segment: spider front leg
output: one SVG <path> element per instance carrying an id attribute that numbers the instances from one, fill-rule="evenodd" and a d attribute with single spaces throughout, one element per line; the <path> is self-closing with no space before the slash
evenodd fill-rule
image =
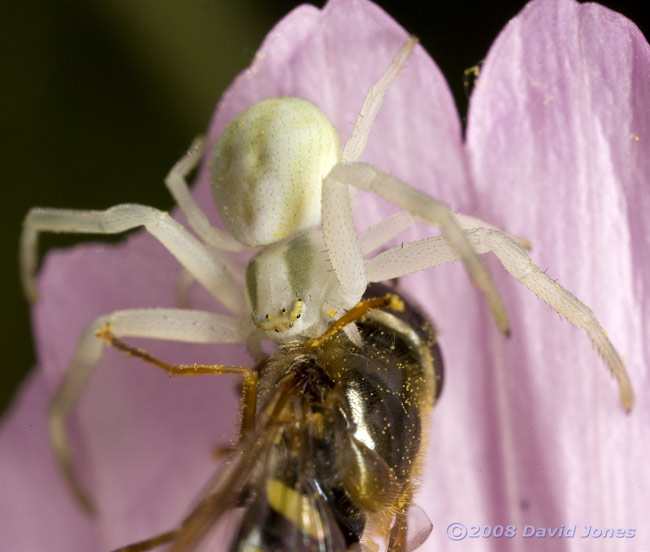
<path id="1" fill-rule="evenodd" d="M 323 183 L 322 208 L 322 223 L 323 235 L 332 265 L 342 287 L 352 295 L 362 294 L 368 282 L 362 250 L 354 228 L 348 189 L 349 185 L 377 194 L 409 212 L 424 222 L 441 227 L 448 241 L 465 265 L 475 284 L 485 295 L 498 328 L 505 334 L 509 334 L 509 324 L 503 303 L 485 267 L 476 254 L 448 206 L 370 165 L 361 163 L 341 163 L 333 168 Z"/>
<path id="2" fill-rule="evenodd" d="M 22 284 L 28 297 L 33 300 L 37 298 L 37 290 L 34 278 L 37 262 L 37 250 L 38 232 L 54 232 L 115 234 L 143 226 L 166 247 L 179 262 L 202 284 L 204 288 L 229 310 L 237 315 L 243 312 L 243 295 L 240 285 L 225 265 L 217 260 L 205 246 L 166 213 L 152 207 L 134 204 L 124 204 L 115 206 L 104 211 L 92 210 L 75 210 L 40 208 L 30 209 L 24 221 L 20 247 L 20 263 Z"/>
<path id="3" fill-rule="evenodd" d="M 574 325 L 585 330 L 599 353 L 618 382 L 622 404 L 626 410 L 630 410 L 634 400 L 632 389 L 626 370 L 619 355 L 592 311 L 584 304 L 537 267 L 520 244 L 502 232 L 493 229 L 477 228 L 466 232 L 467 238 L 477 253 L 493 252 L 509 273 L 520 281 L 561 315 Z M 385 251 L 366 262 L 367 279 L 371 282 L 394 278 L 420 271 L 461 258 L 458 251 L 452 247 L 445 237 L 436 237 L 405 244 Z"/>
<path id="4" fill-rule="evenodd" d="M 118 311 L 99 317 L 86 327 L 78 343 L 75 354 L 56 391 L 48 410 L 48 424 L 51 442 L 56 459 L 78 501 L 89 513 L 94 510 L 93 503 L 77 479 L 72 460 L 72 456 L 65 428 L 65 424 L 94 368 L 103 354 L 104 343 L 98 338 L 131 336 L 194 343 L 232 343 L 245 341 L 250 331 L 247 319 L 235 319 L 227 316 L 202 311 L 169 309 L 133 309 Z M 185 375 L 202 372 L 195 366 L 186 368 L 184 372 L 172 375 Z M 254 414 L 254 410 L 245 412 L 244 424 L 250 424 Z M 134 349 L 127 351 L 155 363 L 149 356 Z M 240 373 L 250 380 L 245 368 L 239 368 L 240 372 L 224 372 L 225 367 L 221 367 L 223 373 Z M 244 387 L 248 389 L 253 385 L 249 382 Z"/>
<path id="5" fill-rule="evenodd" d="M 342 162 L 348 162 L 356 161 L 364 150 L 372 127 L 383 102 L 384 96 L 397 77 L 411 55 L 418 41 L 416 37 L 411 36 L 405 42 L 394 59 L 377 81 L 370 89 L 366 95 L 352 135 L 345 145 L 342 155 Z"/>
<path id="6" fill-rule="evenodd" d="M 486 296 L 497 325 L 504 334 L 508 334 L 509 327 L 504 305 L 486 269 L 473 250 L 450 209 L 445 205 L 369 165 L 355 162 L 363 152 L 374 121 L 381 107 L 385 94 L 407 62 L 418 40 L 411 36 L 403 45 L 392 62 L 367 93 L 352 135 L 344 147 L 341 162 L 333 168 L 323 182 L 321 201 L 321 219 L 324 238 L 332 266 L 345 295 L 352 301 L 361 297 L 368 283 L 364 265 L 364 252 L 372 249 L 376 244 L 370 239 L 365 239 L 362 247 L 354 229 L 347 184 L 374 192 L 401 207 L 424 222 L 440 226 L 450 243 L 460 256 L 475 284 Z M 396 222 L 405 228 L 411 224 L 407 217 L 398 215 Z M 390 236 L 390 230 L 383 229 L 386 237 Z"/>

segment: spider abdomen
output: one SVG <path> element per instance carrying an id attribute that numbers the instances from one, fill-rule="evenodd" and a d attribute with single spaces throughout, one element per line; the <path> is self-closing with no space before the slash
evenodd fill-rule
<path id="1" fill-rule="evenodd" d="M 320 222 L 322 180 L 340 159 L 340 144 L 336 130 L 324 114 L 316 106 L 305 100 L 293 97 L 278 97 L 256 103 L 238 115 L 225 129 L 216 144 L 210 160 L 210 181 L 215 200 L 225 226 L 236 239 L 250 246 L 268 245 L 293 235 L 298 232 L 316 225 Z"/>

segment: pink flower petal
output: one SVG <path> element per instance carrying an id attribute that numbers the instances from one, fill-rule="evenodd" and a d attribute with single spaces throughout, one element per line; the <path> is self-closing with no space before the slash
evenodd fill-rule
<path id="1" fill-rule="evenodd" d="M 475 184 L 480 198 L 478 215 L 532 241 L 535 261 L 592 308 L 625 358 L 639 399 L 631 416 L 626 416 L 618 403 L 617 389 L 584 333 L 566 324 L 522 286 L 505 276 L 497 276 L 512 320 L 512 338 L 506 342 L 492 329 L 488 316 L 479 355 L 471 369 L 482 375 L 461 383 L 486 394 L 479 407 L 474 403 L 454 429 L 463 435 L 475 458 L 463 452 L 449 466 L 452 451 L 443 442 L 431 471 L 435 490 L 446 498 L 454 489 L 439 480 L 457 472 L 457 494 L 461 496 L 475 484 L 482 491 L 483 511 L 473 511 L 454 501 L 436 519 L 442 528 L 447 522 L 498 523 L 552 527 L 570 525 L 637 529 L 637 539 L 615 539 L 617 550 L 637 549 L 650 494 L 647 463 L 648 411 L 642 391 L 648 385 L 647 303 L 650 268 L 648 250 L 650 194 L 648 189 L 650 132 L 647 100 L 650 89 L 650 60 L 648 44 L 633 23 L 601 6 L 570 1 L 536 0 L 504 29 L 489 53 L 475 89 L 468 120 L 467 144 Z M 604 549 L 613 543 L 577 538 L 558 545 L 581 550 Z M 549 539 L 523 540 L 526 550 L 549 550 Z M 497 542 L 499 550 L 519 549 L 523 541 Z M 434 435 L 445 421 L 440 411 L 435 416 Z M 445 549 L 446 536 L 439 533 L 431 540 Z M 439 410 L 444 410 L 458 398 L 447 395 Z M 451 359 L 453 343 L 445 342 L 446 359 Z M 503 273 L 499 264 L 493 263 L 493 275 Z M 465 471 L 470 482 L 463 484 L 461 472 Z M 461 363 L 449 371 L 466 370 Z"/>
<path id="2" fill-rule="evenodd" d="M 16 397 L 14 405 L 0 427 L 0 487 L 2 491 L 0 502 L 0 525 L 3 550 L 97 550 L 97 535 L 92 523 L 67 497 L 68 491 L 54 463 L 54 458 L 49 445 L 44 422 L 46 405 L 52 394 L 44 373 L 39 372 L 32 375 Z"/>

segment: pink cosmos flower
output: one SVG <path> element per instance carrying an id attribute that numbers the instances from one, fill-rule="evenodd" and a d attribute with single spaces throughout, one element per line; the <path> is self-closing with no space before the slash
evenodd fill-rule
<path id="1" fill-rule="evenodd" d="M 420 46 L 388 94 L 362 158 L 450 204 L 454 209 L 479 216 L 532 241 L 534 259 L 593 309 L 626 360 L 638 400 L 630 416 L 619 405 L 617 389 L 585 335 L 564 321 L 493 262 L 489 265 L 511 315 L 512 339 L 504 339 L 494 327 L 483 300 L 457 264 L 402 279 L 402 284 L 439 325 L 447 375 L 443 395 L 431 423 L 428 460 L 417 500 L 436 526 L 422 550 L 641 550 L 650 540 L 647 513 L 650 503 L 648 371 L 650 364 L 650 184 L 650 49 L 636 26 L 603 6 L 564 0 L 534 0 L 506 26 L 489 52 L 471 100 L 465 143 L 454 103 L 440 71 Z M 90 520 L 77 508 L 54 464 L 46 435 L 45 408 L 70 358 L 82 328 L 97 315 L 120 308 L 175 305 L 176 263 L 152 237 L 140 233 L 119 246 L 83 246 L 48 256 L 40 281 L 42 299 L 33 309 L 39 364 L 3 422 L 0 437 L 0 543 L 4 551 L 108 550 L 174 527 L 215 468 L 210 447 L 231 440 L 236 402 L 235 382 L 225 377 L 173 380 L 141 362 L 108 349 L 73 417 L 71 429 L 77 465 L 98 506 L 99 516 Z M 211 143 L 238 112 L 260 99 L 281 95 L 297 95 L 318 104 L 346 140 L 366 92 L 408 36 L 383 10 L 365 0 L 331 0 L 323 10 L 301 5 L 279 23 L 268 36 L 250 68 L 241 74 L 220 101 L 208 133 Z M 242 346 L 197 346 L 141 342 L 170 362 L 249 363 Z M 451 524 L 515 526 L 515 538 L 468 538 L 462 543 L 451 541 L 446 528 Z M 556 528 L 576 526 L 575 538 L 524 538 L 525 527 Z M 356 212 L 366 225 L 385 215 L 385 205 L 365 197 Z M 216 221 L 203 166 L 195 189 L 202 206 Z M 211 309 L 215 305 L 197 288 L 191 299 L 193 307 Z M 610 537 L 602 529 L 624 530 Z"/>

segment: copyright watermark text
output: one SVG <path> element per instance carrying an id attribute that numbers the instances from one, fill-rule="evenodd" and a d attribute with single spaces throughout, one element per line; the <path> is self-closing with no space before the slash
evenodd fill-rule
<path id="1" fill-rule="evenodd" d="M 630 539 L 635 537 L 636 528 L 606 527 L 597 527 L 589 525 L 579 526 L 575 525 L 562 525 L 558 527 L 539 527 L 532 525 L 466 525 L 457 521 L 448 525 L 446 531 L 449 540 L 460 541 L 466 539 L 498 539 L 502 538 L 549 539 Z"/>

